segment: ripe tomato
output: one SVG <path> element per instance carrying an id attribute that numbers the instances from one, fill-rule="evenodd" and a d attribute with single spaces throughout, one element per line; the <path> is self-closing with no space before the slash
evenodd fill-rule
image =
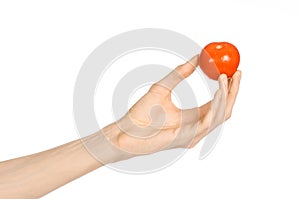
<path id="1" fill-rule="evenodd" d="M 236 71 L 238 67 L 240 60 L 240 55 L 237 48 L 233 45 L 227 42 L 214 42 L 209 44 L 201 51 L 199 59 L 199 63 L 198 63 L 203 72 L 210 78 L 216 80 L 218 79 L 219 75 L 224 73 L 230 78 Z"/>

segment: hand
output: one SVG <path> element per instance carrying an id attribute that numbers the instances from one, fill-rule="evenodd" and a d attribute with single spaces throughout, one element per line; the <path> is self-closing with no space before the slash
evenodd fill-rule
<path id="1" fill-rule="evenodd" d="M 200 107 L 192 108 L 194 109 L 183 110 L 177 107 L 172 103 L 171 96 L 171 91 L 179 83 L 194 72 L 198 62 L 198 54 L 185 64 L 179 66 L 164 78 L 153 85 L 147 93 L 130 109 L 126 115 L 114 124 L 119 129 L 119 133 L 116 144 L 119 149 L 128 153 L 137 155 L 153 153 L 162 150 L 174 148 L 190 148 L 194 146 L 206 135 L 212 130 L 230 117 L 238 91 L 241 77 L 241 72 L 237 71 L 229 81 L 224 73 L 218 78 L 219 88 L 216 92 L 213 99 Z"/>
<path id="2" fill-rule="evenodd" d="M 105 127 L 99 131 L 81 139 L 73 141 L 46 151 L 27 156 L 6 161 L 0 163 L 0 195 L 4 198 L 38 198 L 63 185 L 89 172 L 106 164 L 123 160 L 142 154 L 147 154 L 173 148 L 189 148 L 194 146 L 209 132 L 230 117 L 239 87 L 241 72 L 237 71 L 233 76 L 229 85 L 226 75 L 221 75 L 218 80 L 219 84 L 219 88 L 211 101 L 202 106 L 187 110 L 181 110 L 172 103 L 171 98 L 171 91 L 176 85 L 193 73 L 196 67 L 198 56 L 196 56 L 185 64 L 181 65 L 160 81 L 154 84 L 150 89 L 128 112 L 124 117 L 112 124 Z"/>

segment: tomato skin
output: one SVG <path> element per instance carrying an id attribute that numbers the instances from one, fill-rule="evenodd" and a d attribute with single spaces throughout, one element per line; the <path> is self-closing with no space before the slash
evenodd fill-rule
<path id="1" fill-rule="evenodd" d="M 201 52 L 199 58 L 199 62 L 198 64 L 204 73 L 210 78 L 214 80 L 217 80 L 220 74 L 226 74 L 228 78 L 232 77 L 233 75 L 237 70 L 240 60 L 240 55 L 238 50 L 233 44 L 226 42 L 214 42 L 205 46 L 203 50 Z"/>

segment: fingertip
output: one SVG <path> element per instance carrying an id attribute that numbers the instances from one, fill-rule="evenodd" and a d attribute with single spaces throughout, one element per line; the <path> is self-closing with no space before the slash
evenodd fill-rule
<path id="1" fill-rule="evenodd" d="M 223 84 L 223 85 L 227 86 L 228 78 L 227 80 L 227 75 L 225 74 L 221 74 L 218 79 L 219 83 L 219 84 Z"/>
<path id="2" fill-rule="evenodd" d="M 199 66 L 198 65 L 198 61 L 199 55 L 198 54 L 194 56 L 188 61 L 186 62 L 191 64 L 195 67 Z"/>
<path id="3" fill-rule="evenodd" d="M 218 79 L 223 81 L 224 80 L 226 79 L 227 81 L 227 75 L 223 73 L 224 74 L 219 75 L 219 78 Z"/>
<path id="4" fill-rule="evenodd" d="M 185 78 L 192 74 L 195 70 L 198 64 L 198 55 L 193 56 L 192 58 L 182 65 L 178 66 L 176 71 Z"/>
<path id="5" fill-rule="evenodd" d="M 236 78 L 241 79 L 242 73 L 242 71 L 238 70 L 237 70 L 233 76 L 233 78 Z"/>

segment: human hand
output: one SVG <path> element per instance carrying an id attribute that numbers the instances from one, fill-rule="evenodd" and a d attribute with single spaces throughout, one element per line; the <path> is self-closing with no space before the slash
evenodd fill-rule
<path id="1" fill-rule="evenodd" d="M 196 67 L 198 56 L 196 56 L 188 62 L 179 66 L 159 82 L 155 83 L 150 89 L 128 112 L 124 117 L 119 120 L 88 136 L 42 152 L 27 156 L 6 161 L 0 163 L 1 172 L 0 173 L 0 192 L 1 198 L 38 198 L 63 185 L 95 169 L 107 164 L 130 158 L 135 156 L 157 152 L 163 150 L 175 148 L 189 148 L 194 146 L 209 132 L 230 117 L 239 87 L 241 72 L 237 71 L 233 76 L 230 85 L 226 76 L 221 74 L 218 80 L 219 88 L 216 92 L 213 99 L 209 102 L 200 107 L 184 110 L 177 107 L 172 103 L 171 96 L 172 89 L 179 83 L 193 73 Z"/>
<path id="2" fill-rule="evenodd" d="M 192 109 L 183 110 L 175 106 L 171 99 L 171 92 L 174 87 L 194 72 L 197 66 L 198 60 L 198 54 L 185 64 L 179 66 L 160 81 L 152 85 L 148 92 L 135 104 L 131 108 L 126 115 L 114 124 L 119 130 L 115 145 L 121 150 L 133 155 L 139 155 L 152 153 L 173 148 L 190 148 L 194 146 L 206 135 L 212 130 L 230 117 L 239 88 L 241 72 L 237 71 L 229 81 L 224 73 L 218 78 L 219 88 L 216 92 L 213 99 L 200 107 L 196 107 Z"/>

